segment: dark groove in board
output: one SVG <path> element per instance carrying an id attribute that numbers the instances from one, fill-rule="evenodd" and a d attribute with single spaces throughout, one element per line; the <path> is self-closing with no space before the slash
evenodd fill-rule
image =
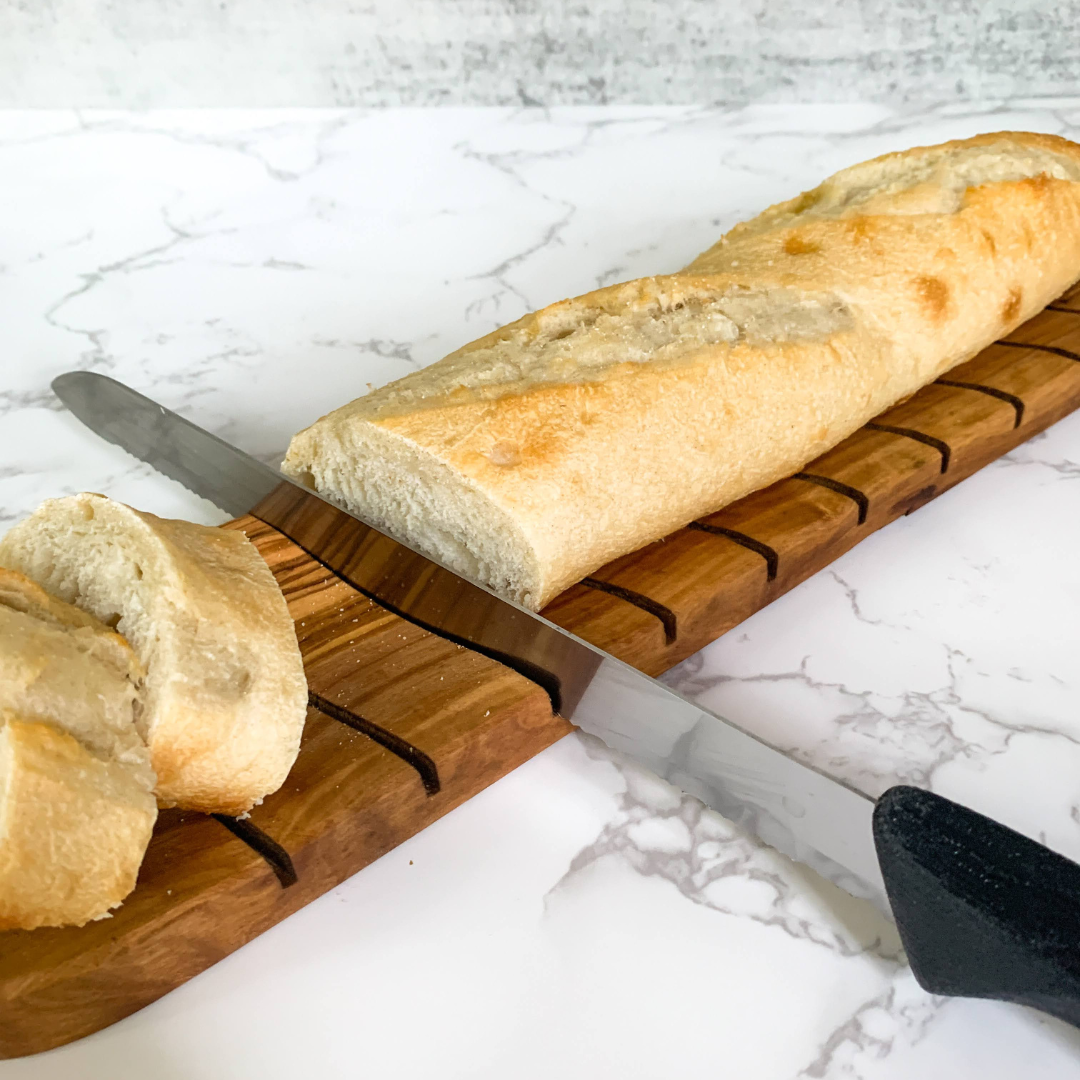
<path id="1" fill-rule="evenodd" d="M 869 507 L 869 498 L 861 490 L 829 477 L 803 472 L 793 474 L 793 479 L 803 480 L 831 490 L 848 498 L 855 502 L 858 509 L 857 525 L 865 523 Z"/>
<path id="2" fill-rule="evenodd" d="M 775 549 L 766 544 L 738 531 L 698 521 L 692 521 L 688 527 L 714 535 L 725 537 L 746 548 L 762 556 L 766 562 L 768 581 L 774 581 L 778 573 L 779 557 Z"/>
<path id="3" fill-rule="evenodd" d="M 419 774 L 427 796 L 436 795 L 442 789 L 437 767 L 433 759 L 409 742 L 343 707 L 336 704 L 309 690 L 309 704 L 325 715 L 367 736 L 411 766 Z"/>
<path id="4" fill-rule="evenodd" d="M 1012 406 L 1015 412 L 1014 429 L 1019 427 L 1023 420 L 1025 405 L 1021 398 L 1008 392 L 982 384 L 941 378 L 935 381 L 941 385 L 962 388 L 984 394 L 1006 402 Z"/>
<path id="5" fill-rule="evenodd" d="M 623 587 L 591 577 L 586 577 L 580 582 L 584 586 L 605 592 L 634 605 L 658 618 L 663 625 L 666 645 L 674 643 L 677 637 L 677 619 L 675 613 L 664 605 L 644 595 Z"/>
<path id="6" fill-rule="evenodd" d="M 1080 315 L 1080 308 L 1075 308 L 1054 304 L 1049 304 L 1045 310 L 1055 311 L 1065 313 Z"/>
<path id="7" fill-rule="evenodd" d="M 222 814 L 212 814 L 211 816 L 264 859 L 274 872 L 283 888 L 287 888 L 297 883 L 298 876 L 291 858 L 285 848 L 249 820 L 237 818 Z"/>
<path id="8" fill-rule="evenodd" d="M 951 447 L 944 441 L 910 428 L 882 424 L 872 421 L 864 425 L 867 429 L 889 433 L 912 439 L 932 447 L 938 451 L 941 456 L 941 474 L 947 473 L 951 457 Z"/>
<path id="9" fill-rule="evenodd" d="M 1075 362 L 1080 362 L 1080 354 L 1061 347 L 1030 343 L 1005 340 L 998 340 L 995 344 L 1016 348 L 1028 349 L 1050 353 Z"/>

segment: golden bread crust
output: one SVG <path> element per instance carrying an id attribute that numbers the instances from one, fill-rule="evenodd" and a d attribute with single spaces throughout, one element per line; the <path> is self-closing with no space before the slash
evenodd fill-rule
<path id="1" fill-rule="evenodd" d="M 293 438 L 283 467 L 356 512 L 536 610 L 568 586 L 602 565 L 797 470 L 881 412 L 1030 318 L 1080 275 L 1080 147 L 1059 137 L 1005 132 L 885 156 L 855 167 L 735 228 L 680 273 L 610 287 L 549 306 L 466 346 L 441 361 L 333 412 Z"/>
<path id="2" fill-rule="evenodd" d="M 123 764 L 98 757 L 70 735 L 52 725 L 0 711 L 0 929 L 32 929 L 42 926 L 80 925 L 105 916 L 131 892 L 156 819 L 155 800 Z"/>

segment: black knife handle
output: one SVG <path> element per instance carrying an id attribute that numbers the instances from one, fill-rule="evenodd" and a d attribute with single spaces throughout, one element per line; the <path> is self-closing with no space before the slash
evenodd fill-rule
<path id="1" fill-rule="evenodd" d="M 873 820 L 874 839 L 890 903 L 914 975 L 923 988 L 935 994 L 998 999 L 1030 1006 L 1080 1027 L 1080 865 L 990 819 L 933 793 L 907 786 L 895 786 L 879 798 Z"/>

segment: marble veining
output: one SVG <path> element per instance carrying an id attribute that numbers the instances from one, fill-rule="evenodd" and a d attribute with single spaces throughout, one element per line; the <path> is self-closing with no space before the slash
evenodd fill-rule
<path id="1" fill-rule="evenodd" d="M 575 855 L 565 876 L 553 886 L 553 892 L 600 859 L 617 858 L 628 863 L 639 875 L 658 877 L 670 883 L 687 899 L 712 909 L 774 927 L 795 938 L 820 945 L 846 957 L 869 952 L 895 965 L 903 958 L 894 924 L 833 885 L 814 879 L 814 888 L 825 894 L 825 916 L 812 896 L 797 887 L 813 874 L 748 835 L 726 819 L 642 767 L 622 758 L 594 737 L 581 734 L 588 755 L 615 763 L 627 784 L 616 815 L 612 817 L 596 840 Z"/>
<path id="2" fill-rule="evenodd" d="M 73 367 L 109 373 L 267 461 L 277 462 L 292 433 L 350 397 L 409 372 L 530 309 L 613 281 L 682 267 L 734 222 L 844 166 L 885 150 L 1010 127 L 1080 135 L 1080 105 L 1016 101 L 903 110 L 878 105 L 732 108 L 615 107 L 569 109 L 321 110 L 0 113 L 0 301 L 6 338 L 0 373 L 0 524 L 18 520 L 46 496 L 96 489 L 156 512 L 216 523 L 222 512 L 87 433 L 50 396 L 49 379 Z M 573 735 L 217 967 L 108 1032 L 34 1060 L 0 1063 L 0 1077 L 287 1077 L 318 1063 L 321 1076 L 412 1076 L 478 1077 L 728 1075 L 748 1078 L 1064 1077 L 1080 1069 L 1080 1033 L 1030 1011 L 994 1003 L 935 1000 L 916 986 L 888 921 L 591 739 Z M 1080 529 L 1080 416 L 1073 416 L 877 535 L 664 677 L 671 685 L 873 795 L 903 779 L 960 799 L 1080 859 L 1080 573 L 1073 548 Z"/>

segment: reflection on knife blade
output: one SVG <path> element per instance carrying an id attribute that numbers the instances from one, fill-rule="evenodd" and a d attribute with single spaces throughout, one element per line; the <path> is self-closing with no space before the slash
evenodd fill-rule
<path id="1" fill-rule="evenodd" d="M 140 394 L 105 376 L 75 371 L 57 378 L 53 385 L 61 400 L 90 428 L 232 514 L 250 513 L 276 528 L 358 590 L 402 617 L 507 664 L 546 688 L 559 714 L 680 786 L 781 851 L 804 862 L 855 895 L 872 899 L 884 912 L 889 910 L 871 833 L 874 800 L 785 754 L 559 627 L 447 569 Z"/>

